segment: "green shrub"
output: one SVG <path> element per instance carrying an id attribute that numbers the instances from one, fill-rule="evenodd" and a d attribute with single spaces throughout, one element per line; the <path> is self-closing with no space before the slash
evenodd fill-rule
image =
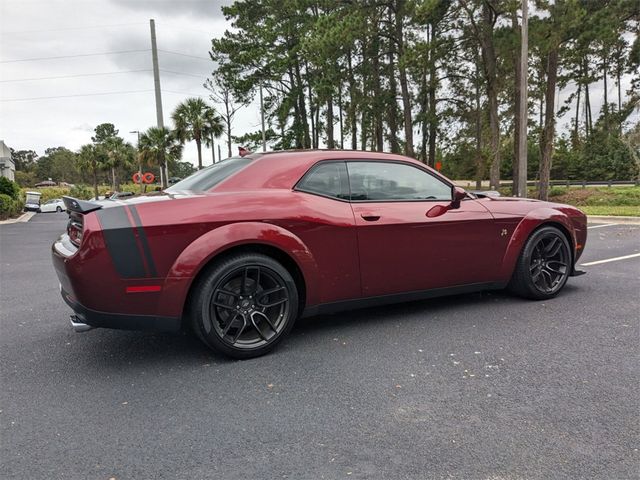
<path id="1" fill-rule="evenodd" d="M 551 187 L 548 194 L 549 197 L 555 197 L 563 195 L 567 193 L 567 188 L 565 187 Z"/>
<path id="2" fill-rule="evenodd" d="M 0 193 L 8 196 L 12 199 L 18 199 L 20 195 L 20 188 L 17 183 L 14 182 L 5 177 L 0 177 Z"/>
<path id="3" fill-rule="evenodd" d="M 17 216 L 22 213 L 24 206 L 23 200 L 19 198 L 15 199 L 8 195 L 0 192 L 0 220 L 5 220 L 5 219 Z"/>
<path id="4" fill-rule="evenodd" d="M 75 198 L 86 200 L 93 198 L 94 194 L 93 188 L 81 184 L 77 184 L 72 187 L 68 195 Z"/>

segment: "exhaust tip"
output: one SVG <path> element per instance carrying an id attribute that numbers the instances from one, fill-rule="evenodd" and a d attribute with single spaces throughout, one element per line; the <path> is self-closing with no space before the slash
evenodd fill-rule
<path id="1" fill-rule="evenodd" d="M 80 333 L 88 331 L 94 328 L 94 327 L 87 324 L 83 322 L 81 318 L 76 315 L 71 315 L 70 318 L 70 322 L 72 327 L 75 332 Z"/>

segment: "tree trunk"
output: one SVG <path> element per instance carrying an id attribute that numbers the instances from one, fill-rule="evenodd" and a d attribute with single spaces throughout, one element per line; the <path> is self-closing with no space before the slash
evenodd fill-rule
<path id="1" fill-rule="evenodd" d="M 430 28 L 431 33 L 429 53 L 429 76 L 428 99 L 429 108 L 428 113 L 429 142 L 428 165 L 435 168 L 436 160 L 436 146 L 437 136 L 438 118 L 436 110 L 437 105 L 436 101 L 437 79 L 437 70 L 434 55 L 434 51 L 437 32 L 435 23 Z"/>
<path id="2" fill-rule="evenodd" d="M 574 124 L 573 142 L 573 146 L 576 147 L 578 143 L 579 135 L 579 121 L 580 105 L 582 85 L 580 82 L 578 85 L 576 105 L 576 110 Z"/>
<path id="3" fill-rule="evenodd" d="M 481 108 L 480 77 L 480 72 L 479 59 L 476 52 L 475 64 L 476 68 L 475 77 L 475 116 L 476 158 L 476 189 L 481 190 L 482 188 L 482 181 L 484 177 L 484 159 L 482 153 L 482 115 Z"/>
<path id="4" fill-rule="evenodd" d="M 227 141 L 228 153 L 228 157 L 232 157 L 232 146 L 231 123 L 231 116 L 229 100 L 227 95 L 225 103 L 225 107 L 226 127 L 227 125 L 226 131 Z"/>
<path id="5" fill-rule="evenodd" d="M 112 189 L 115 191 L 117 191 L 116 182 L 116 178 L 115 167 L 113 166 L 111 167 L 112 181 Z"/>
<path id="6" fill-rule="evenodd" d="M 608 95 L 607 88 L 608 90 L 607 74 L 607 62 L 606 57 L 603 60 L 603 70 L 604 92 L 604 103 L 603 108 L 605 128 L 608 132 L 609 127 L 608 102 Z"/>
<path id="7" fill-rule="evenodd" d="M 482 5 L 482 22 L 480 39 L 483 63 L 483 68 L 486 86 L 486 93 L 488 102 L 489 118 L 490 146 L 492 159 L 490 171 L 490 185 L 492 189 L 498 189 L 500 177 L 500 131 L 498 111 L 497 65 L 495 49 L 493 39 L 494 11 L 486 0 Z"/>
<path id="8" fill-rule="evenodd" d="M 380 44 L 379 36 L 375 35 L 372 44 L 372 54 L 373 86 L 372 96 L 373 112 L 373 138 L 374 142 L 373 151 L 383 151 L 384 144 L 383 129 L 382 101 L 383 101 L 381 89 L 379 56 Z"/>
<path id="9" fill-rule="evenodd" d="M 202 161 L 202 150 L 201 139 L 198 137 L 195 138 L 197 148 L 198 160 L 198 168 L 201 170 L 203 168 Z"/>
<path id="10" fill-rule="evenodd" d="M 349 108 L 347 113 L 348 121 L 350 127 L 351 145 L 351 150 L 357 150 L 357 121 L 356 102 L 355 81 L 352 64 L 351 49 L 349 49 L 347 53 L 347 67 L 349 87 Z"/>
<path id="11" fill-rule="evenodd" d="M 300 123 L 302 127 L 304 143 L 303 148 L 311 148 L 311 139 L 309 133 L 309 126 L 307 118 L 307 113 L 305 101 L 304 88 L 301 75 L 299 61 L 294 58 L 296 84 L 297 86 L 298 110 Z"/>
<path id="12" fill-rule="evenodd" d="M 93 164 L 93 168 L 92 170 L 93 176 L 94 196 L 94 200 L 98 200 L 99 195 L 98 188 L 97 167 L 97 166 L 94 160 Z"/>
<path id="13" fill-rule="evenodd" d="M 403 63 L 404 47 L 404 31 L 403 27 L 404 15 L 404 1 L 398 1 L 396 12 L 395 32 L 398 54 L 398 71 L 403 105 L 405 142 L 405 156 L 414 157 L 413 133 L 412 110 L 411 99 L 408 84 L 406 69 Z"/>
<path id="14" fill-rule="evenodd" d="M 520 157 L 519 153 L 520 131 L 521 102 L 520 97 L 521 90 L 520 85 L 521 81 L 520 62 L 521 57 L 519 45 L 514 45 L 514 62 L 513 66 L 515 71 L 514 98 L 514 159 L 512 167 L 512 174 L 513 178 L 512 187 L 512 192 L 513 196 L 517 196 L 519 191 L 519 175 Z M 518 24 L 518 20 L 517 11 L 513 10 L 511 18 L 512 24 L 512 28 L 517 37 L 521 39 L 521 30 Z"/>
<path id="15" fill-rule="evenodd" d="M 393 47 L 390 46 L 390 50 L 388 55 L 389 63 L 389 98 L 390 102 L 388 114 L 389 136 L 390 147 L 392 153 L 399 153 L 400 151 L 397 133 L 398 128 L 397 107 L 397 87 L 395 75 Z"/>
<path id="16" fill-rule="evenodd" d="M 342 85 L 342 81 L 339 82 L 338 89 L 338 97 L 339 119 L 340 145 L 340 149 L 344 149 L 344 129 L 343 118 Z"/>
<path id="17" fill-rule="evenodd" d="M 557 80 L 558 60 L 559 51 L 557 45 L 548 53 L 547 60 L 547 79 L 545 95 L 546 108 L 545 111 L 545 125 L 542 133 L 541 144 L 541 157 L 539 175 L 539 186 L 538 199 L 548 201 L 548 196 L 555 129 L 555 93 Z"/>
<path id="18" fill-rule="evenodd" d="M 327 102 L 326 122 L 327 144 L 327 148 L 331 149 L 335 148 L 334 139 L 334 124 L 333 99 L 331 94 L 328 95 Z"/>

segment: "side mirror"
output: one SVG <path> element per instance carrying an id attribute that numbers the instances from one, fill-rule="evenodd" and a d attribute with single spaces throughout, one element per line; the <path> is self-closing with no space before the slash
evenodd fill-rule
<path id="1" fill-rule="evenodd" d="M 467 196 L 467 192 L 462 188 L 457 186 L 453 186 L 452 189 L 452 201 L 450 205 L 451 210 L 452 209 L 456 209 L 460 207 L 460 202 Z"/>
<path id="2" fill-rule="evenodd" d="M 437 217 L 444 214 L 449 210 L 458 209 L 462 200 L 467 197 L 467 193 L 464 189 L 460 187 L 454 186 L 452 189 L 452 200 L 449 204 L 445 206 L 441 204 L 434 205 L 431 209 L 427 211 L 426 216 L 430 218 Z"/>

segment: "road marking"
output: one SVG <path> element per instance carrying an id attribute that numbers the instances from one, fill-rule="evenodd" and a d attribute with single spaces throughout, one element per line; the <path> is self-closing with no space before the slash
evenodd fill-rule
<path id="1" fill-rule="evenodd" d="M 640 257 L 640 253 L 635 253 L 637 254 L 634 254 L 607 259 L 596 261 L 581 264 L 581 266 L 589 266 L 606 263 L 616 261 Z"/>
<path id="2" fill-rule="evenodd" d="M 591 229 L 607 227 L 612 226 L 619 225 L 615 223 L 612 224 L 606 224 L 591 226 L 587 227 L 587 229 Z"/>

